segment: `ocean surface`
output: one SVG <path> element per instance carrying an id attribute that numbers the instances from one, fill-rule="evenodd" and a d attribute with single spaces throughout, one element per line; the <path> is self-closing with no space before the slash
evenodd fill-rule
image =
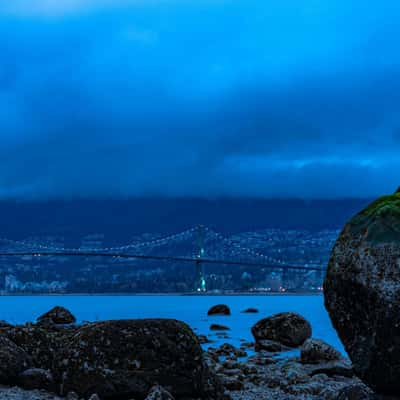
<path id="1" fill-rule="evenodd" d="M 76 317 L 78 322 L 114 319 L 147 318 L 172 318 L 184 321 L 190 325 L 197 333 L 206 335 L 214 342 L 210 346 L 215 346 L 227 342 L 238 346 L 242 340 L 251 341 L 252 337 L 250 329 L 252 325 L 262 318 L 281 312 L 291 311 L 301 314 L 311 323 L 313 331 L 313 337 L 323 339 L 345 354 L 343 348 L 331 323 L 323 303 L 323 296 L 319 295 L 220 296 L 190 296 L 158 295 L 140 296 L 72 295 L 66 296 L 0 296 L 0 319 L 15 324 L 34 322 L 37 317 L 57 305 L 67 307 Z M 232 315 L 228 317 L 224 316 L 207 317 L 207 311 L 212 305 L 226 303 L 231 309 Z M 228 326 L 231 330 L 226 333 L 228 337 L 220 337 L 209 329 L 211 323 L 216 323 Z M 258 308 L 260 312 L 256 314 L 247 314 L 240 312 L 249 307 Z"/>

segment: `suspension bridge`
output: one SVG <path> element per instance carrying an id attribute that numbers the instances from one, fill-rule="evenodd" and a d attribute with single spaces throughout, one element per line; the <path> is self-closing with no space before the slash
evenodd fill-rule
<path id="1" fill-rule="evenodd" d="M 135 241 L 123 245 L 111 247 L 90 247 L 86 245 L 74 248 L 61 247 L 51 243 L 43 243 L 32 240 L 14 240 L 0 237 L 0 257 L 13 257 L 17 258 L 28 257 L 40 258 L 45 257 L 78 257 L 85 258 L 98 257 L 115 260 L 135 260 L 180 263 L 185 264 L 194 264 L 196 268 L 196 282 L 194 286 L 196 291 L 206 291 L 206 277 L 204 271 L 204 265 L 222 265 L 234 267 L 254 267 L 280 273 L 283 281 L 287 281 L 294 274 L 302 274 L 312 272 L 319 274 L 321 281 L 326 268 L 303 265 L 294 265 L 261 252 L 257 249 L 244 246 L 237 241 L 227 237 L 203 225 L 197 225 L 182 232 L 146 241 Z"/>

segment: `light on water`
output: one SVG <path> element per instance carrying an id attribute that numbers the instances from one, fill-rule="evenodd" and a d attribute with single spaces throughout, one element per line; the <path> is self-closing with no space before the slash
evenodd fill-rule
<path id="1" fill-rule="evenodd" d="M 296 312 L 302 315 L 311 323 L 313 331 L 313 337 L 323 339 L 344 353 L 343 348 L 331 323 L 323 303 L 323 296 L 313 295 L 241 296 L 172 296 L 168 295 L 150 296 L 112 296 L 86 296 L 6 296 L 0 297 L 0 319 L 16 324 L 34 321 L 37 317 L 56 305 L 65 306 L 76 316 L 78 322 L 114 319 L 149 318 L 173 318 L 186 322 L 199 334 L 207 335 L 213 342 L 212 347 L 227 342 L 238 346 L 241 340 L 251 341 L 253 339 L 250 330 L 252 325 L 260 319 L 276 313 L 289 311 Z M 228 304 L 232 312 L 232 316 L 207 316 L 207 312 L 210 307 L 220 303 Z M 209 330 L 211 323 L 218 323 L 228 326 L 231 330 L 227 332 L 228 338 L 218 338 L 216 333 Z M 243 310 L 250 307 L 256 307 L 260 312 L 255 314 L 242 313 Z"/>

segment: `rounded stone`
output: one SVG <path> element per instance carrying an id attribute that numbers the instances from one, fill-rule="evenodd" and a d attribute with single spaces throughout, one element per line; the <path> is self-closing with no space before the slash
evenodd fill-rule
<path id="1" fill-rule="evenodd" d="M 378 393 L 392 395 L 400 394 L 400 309 L 400 192 L 380 198 L 352 218 L 344 227 L 332 251 L 324 284 L 325 304 L 333 324 L 349 355 L 353 364 L 355 373 Z"/>
<path id="2" fill-rule="evenodd" d="M 311 336 L 312 332 L 311 326 L 307 320 L 300 315 L 295 313 L 288 312 L 286 313 L 281 313 L 262 319 L 253 326 L 251 330 L 256 342 L 256 343 L 265 340 L 276 342 L 289 347 L 297 347 L 301 345 Z"/>
<path id="3" fill-rule="evenodd" d="M 61 324 L 59 325 L 67 324 L 71 324 L 76 322 L 76 318 L 70 311 L 65 308 L 60 306 L 57 306 L 52 309 L 46 313 L 42 315 L 37 319 L 38 323 L 47 324 Z"/>
<path id="4" fill-rule="evenodd" d="M 64 391 L 76 391 L 81 397 L 96 393 L 102 398 L 145 398 L 153 385 L 158 384 L 164 386 L 176 398 L 218 398 L 222 393 L 216 386 L 212 386 L 213 375 L 203 361 L 203 353 L 197 337 L 187 325 L 180 321 L 165 319 L 145 319 L 141 320 L 120 320 L 100 322 L 80 327 L 72 337 L 67 338 L 63 354 L 60 354 L 57 376 L 63 375 Z M 67 365 L 62 360 L 68 360 Z"/>
<path id="5" fill-rule="evenodd" d="M 309 339 L 302 345 L 301 352 L 301 362 L 305 364 L 317 364 L 322 362 L 335 361 L 342 359 L 341 353 L 325 342 L 321 340 L 317 339 Z"/>
<path id="6" fill-rule="evenodd" d="M 231 313 L 230 309 L 227 305 L 223 304 L 219 304 L 212 307 L 208 310 L 208 315 L 222 315 L 227 316 L 231 315 Z"/>

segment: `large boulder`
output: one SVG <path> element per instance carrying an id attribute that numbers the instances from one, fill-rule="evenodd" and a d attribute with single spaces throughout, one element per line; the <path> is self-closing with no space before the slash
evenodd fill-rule
<path id="1" fill-rule="evenodd" d="M 383 394 L 396 395 L 400 394 L 400 225 L 400 192 L 393 195 L 382 197 L 352 218 L 344 227 L 335 245 L 331 255 L 324 285 L 325 304 L 334 325 L 352 361 L 356 374 L 376 391 Z"/>
<path id="2" fill-rule="evenodd" d="M 289 313 L 281 313 L 262 319 L 253 326 L 251 330 L 256 342 L 262 343 L 264 340 L 276 342 L 283 346 L 292 347 L 297 347 L 303 344 L 311 336 L 312 332 L 311 325 L 299 314 L 287 312 Z"/>
<path id="3" fill-rule="evenodd" d="M 185 324 L 175 320 L 150 319 L 146 320 L 126 320 L 101 322 L 81 327 L 68 341 L 65 345 L 63 360 L 59 365 L 59 372 L 64 378 L 64 391 L 74 390 L 83 396 L 95 392 L 102 397 L 130 396 L 136 399 L 145 398 L 150 388 L 156 383 L 163 386 L 176 398 L 189 397 L 205 397 L 204 388 L 205 382 L 208 378 L 208 371 L 203 363 L 202 350 L 197 338 L 189 327 Z"/>
<path id="4" fill-rule="evenodd" d="M 150 389 L 155 385 L 163 385 L 176 399 L 189 398 L 218 399 L 222 397 L 223 387 L 204 361 L 201 346 L 196 336 L 188 326 L 181 321 L 162 319 L 106 321 L 79 326 L 58 326 L 38 324 L 30 324 L 0 329 L 0 361 L 4 362 L 4 378 L 1 382 L 2 365 L 0 368 L 0 383 L 12 383 L 15 377 L 19 377 L 18 382 L 25 387 L 52 388 L 61 396 L 71 391 L 76 392 L 79 396 L 87 398 L 93 393 L 97 393 L 101 399 L 114 398 L 134 398 L 138 400 L 145 399 Z"/>

